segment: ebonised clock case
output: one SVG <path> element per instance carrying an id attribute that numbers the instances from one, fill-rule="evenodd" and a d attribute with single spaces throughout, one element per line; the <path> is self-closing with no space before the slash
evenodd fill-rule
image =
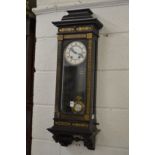
<path id="1" fill-rule="evenodd" d="M 71 144 L 73 140 L 77 141 L 82 140 L 87 148 L 93 150 L 95 149 L 95 139 L 96 135 L 99 131 L 96 126 L 97 125 L 96 120 L 96 80 L 97 76 L 96 72 L 97 68 L 97 50 L 99 33 L 99 29 L 101 29 L 103 25 L 100 21 L 92 16 L 93 12 L 89 9 L 84 9 L 80 10 L 73 10 L 67 11 L 68 15 L 64 16 L 61 21 L 52 23 L 58 27 L 58 45 L 57 68 L 57 75 L 55 105 L 54 123 L 53 127 L 49 128 L 48 130 L 53 133 L 53 137 L 55 141 L 60 143 L 63 146 L 67 146 Z M 70 65 L 65 68 L 65 64 L 64 53 L 67 46 L 74 41 L 77 41 L 82 43 L 86 46 L 87 52 L 86 60 L 82 63 L 74 66 Z M 71 108 L 64 108 L 63 110 L 62 106 L 65 101 L 68 96 L 68 100 L 74 100 L 77 96 L 77 102 L 81 102 L 84 103 L 84 108 L 83 112 L 79 113 L 74 112 Z M 83 72 L 82 83 L 83 89 L 80 90 L 84 91 L 81 94 L 76 91 L 76 87 L 79 79 L 80 79 L 79 75 L 76 71 L 81 68 Z M 64 75 L 65 72 L 66 78 Z M 69 107 L 69 105 L 65 106 Z"/>

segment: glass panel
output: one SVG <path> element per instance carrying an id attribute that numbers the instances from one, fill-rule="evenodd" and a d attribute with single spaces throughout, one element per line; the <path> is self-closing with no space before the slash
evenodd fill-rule
<path id="1" fill-rule="evenodd" d="M 85 110 L 86 96 L 86 58 L 81 64 L 75 65 L 70 64 L 66 59 L 64 55 L 63 62 L 63 77 L 62 86 L 61 103 L 61 108 L 62 112 L 70 114 L 74 113 L 75 114 L 83 114 Z"/>

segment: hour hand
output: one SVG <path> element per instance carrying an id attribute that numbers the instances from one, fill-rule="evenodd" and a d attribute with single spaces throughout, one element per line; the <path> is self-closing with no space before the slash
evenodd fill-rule
<path id="1" fill-rule="evenodd" d="M 83 54 L 79 53 L 78 52 L 79 57 L 80 57 L 84 58 Z"/>

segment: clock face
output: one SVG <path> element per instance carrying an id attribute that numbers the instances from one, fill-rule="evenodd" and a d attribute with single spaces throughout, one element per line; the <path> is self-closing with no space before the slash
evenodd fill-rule
<path id="1" fill-rule="evenodd" d="M 85 60 L 87 52 L 86 49 L 85 45 L 81 42 L 77 41 L 74 41 L 72 42 L 66 47 L 64 55 L 65 55 L 65 58 L 68 63 L 72 65 L 77 65 L 81 64 Z"/>

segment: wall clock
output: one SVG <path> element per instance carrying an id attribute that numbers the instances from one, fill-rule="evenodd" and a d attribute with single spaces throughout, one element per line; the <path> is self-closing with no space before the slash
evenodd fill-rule
<path id="1" fill-rule="evenodd" d="M 63 146 L 67 146 L 71 144 L 74 140 L 78 141 L 82 140 L 87 148 L 93 150 L 95 149 L 95 139 L 96 135 L 99 131 L 96 126 L 96 81 L 97 59 L 97 47 L 99 34 L 99 30 L 103 27 L 102 23 L 97 19 L 93 17 L 93 12 L 89 9 L 81 9 L 79 10 L 71 10 L 67 11 L 68 15 L 63 16 L 62 21 L 53 22 L 54 25 L 58 27 L 58 35 L 57 33 L 58 41 L 57 72 L 56 89 L 55 108 L 54 121 L 54 125 L 48 129 L 53 135 L 54 140 L 59 143 Z"/>

